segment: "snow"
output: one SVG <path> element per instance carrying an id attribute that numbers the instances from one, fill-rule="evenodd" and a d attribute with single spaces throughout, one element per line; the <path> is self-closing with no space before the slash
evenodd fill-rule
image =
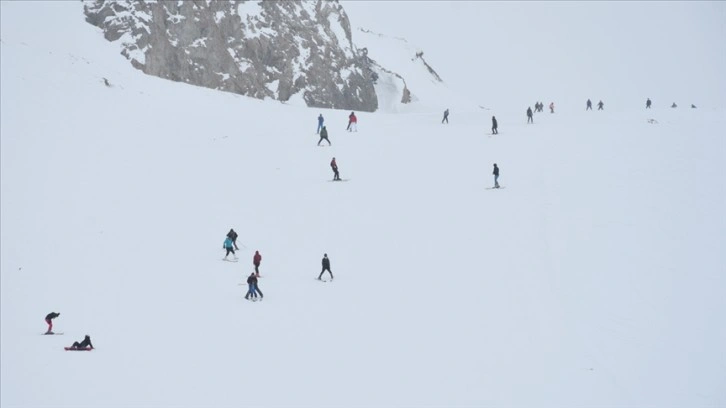
<path id="1" fill-rule="evenodd" d="M 96 28 L 84 22 L 80 2 L 1 2 L 0 109 L 0 407 L 113 407 L 282 406 L 447 406 L 631 406 L 714 407 L 726 404 L 726 328 L 723 324 L 726 253 L 726 143 L 721 133 L 726 123 L 725 105 L 701 104 L 698 109 L 670 109 L 656 97 L 652 111 L 643 109 L 645 95 L 628 105 L 605 99 L 606 111 L 584 112 L 584 97 L 572 104 L 556 101 L 556 114 L 537 113 L 533 125 L 525 125 L 526 102 L 511 110 L 492 103 L 489 109 L 452 110 L 449 126 L 440 124 L 442 109 L 421 103 L 400 114 L 358 112 L 359 133 L 345 133 L 348 111 L 299 107 L 300 93 L 289 104 L 257 100 L 144 75 L 129 64 Z M 262 253 L 261 303 L 245 302 L 243 282 L 256 249 Z M 222 240 L 231 226 L 240 234 L 240 263 L 222 262 Z M 330 256 L 335 282 L 315 282 L 323 252 Z M 316 117 L 323 113 L 333 147 L 317 147 Z M 61 350 L 89 333 L 97 349 L 83 354 Z M 43 336 L 43 317 L 52 310 L 62 314 L 53 324 L 64 336 Z M 328 162 L 335 156 L 346 183 L 333 183 Z M 490 190 L 494 162 L 500 166 L 502 190 Z M 432 64 L 447 81 L 452 66 L 432 58 Z M 498 117 L 500 135 L 487 134 L 492 114 Z M 720 84 L 706 72 L 698 80 Z"/>

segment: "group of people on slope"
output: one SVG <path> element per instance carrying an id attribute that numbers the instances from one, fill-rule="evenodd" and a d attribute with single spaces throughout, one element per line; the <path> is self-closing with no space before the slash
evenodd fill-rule
<path id="1" fill-rule="evenodd" d="M 590 99 L 587 99 L 586 104 L 586 110 L 592 110 L 592 103 Z M 604 104 L 601 99 L 598 103 L 598 110 L 603 110 Z"/>
<path id="2" fill-rule="evenodd" d="M 66 348 L 66 350 L 90 350 L 94 349 L 91 339 L 89 335 L 85 335 L 84 339 L 80 342 L 76 341 L 71 346 Z M 56 334 L 52 331 L 53 327 L 53 320 L 61 315 L 60 313 L 52 312 L 45 316 L 45 321 L 48 326 L 47 331 L 43 334 L 48 335 L 53 335 Z"/>

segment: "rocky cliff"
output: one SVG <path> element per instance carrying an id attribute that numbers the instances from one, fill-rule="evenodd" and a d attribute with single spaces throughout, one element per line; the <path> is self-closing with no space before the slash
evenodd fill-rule
<path id="1" fill-rule="evenodd" d="M 169 1 L 93 0 L 84 2 L 85 20 L 103 30 L 107 40 L 120 43 L 123 55 L 137 68 L 146 73 L 168 79 L 259 98 L 271 98 L 282 101 L 300 97 L 308 106 L 373 112 L 378 106 L 371 60 L 358 50 L 352 41 L 350 24 L 347 15 L 337 1 L 223 1 L 219 0 Z"/>

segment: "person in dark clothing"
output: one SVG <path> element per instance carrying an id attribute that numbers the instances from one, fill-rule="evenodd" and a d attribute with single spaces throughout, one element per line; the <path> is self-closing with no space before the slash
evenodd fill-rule
<path id="1" fill-rule="evenodd" d="M 324 140 L 328 142 L 330 147 L 331 143 L 330 140 L 328 138 L 328 133 L 326 127 L 327 126 L 322 126 L 322 128 L 320 131 L 320 139 L 317 145 L 320 146 L 320 143 Z"/>
<path id="2" fill-rule="evenodd" d="M 91 339 L 89 335 L 85 335 L 84 340 L 80 342 L 75 341 L 71 347 L 71 349 L 81 349 L 89 347 L 93 350 L 94 347 L 91 342 Z"/>
<path id="3" fill-rule="evenodd" d="M 259 293 L 260 298 L 263 298 L 263 294 L 258 287 L 258 280 L 256 274 L 253 272 L 247 279 L 248 287 L 248 291 L 246 295 L 245 294 L 245 299 L 249 300 L 253 300 L 257 298 Z"/>
<path id="4" fill-rule="evenodd" d="M 671 106 L 671 108 L 677 108 L 677 104 L 674 102 Z"/>
<path id="5" fill-rule="evenodd" d="M 316 133 L 320 133 L 321 129 L 325 126 L 323 126 L 324 122 L 324 119 L 322 114 L 320 114 L 318 118 L 318 125 Z"/>
<path id="6" fill-rule="evenodd" d="M 48 324 L 48 328 L 45 334 L 53 334 L 52 329 L 53 327 L 52 320 L 56 318 L 61 314 L 53 312 L 48 314 L 45 318 L 45 322 Z"/>
<path id="7" fill-rule="evenodd" d="M 331 167 L 334 172 L 334 181 L 340 181 L 340 178 L 338 168 L 335 157 L 334 156 L 330 164 Z"/>
<path id="8" fill-rule="evenodd" d="M 496 163 L 495 163 L 493 167 L 493 171 L 494 179 L 495 183 L 494 188 L 500 188 L 498 181 L 499 173 L 499 169 Z"/>
<path id="9" fill-rule="evenodd" d="M 646 109 L 651 109 L 651 105 L 652 103 L 650 99 L 648 98 L 646 102 Z"/>
<path id="10" fill-rule="evenodd" d="M 592 110 L 592 103 L 590 99 L 588 99 L 586 103 L 586 110 Z"/>
<path id="11" fill-rule="evenodd" d="M 492 118 L 492 134 L 498 134 L 498 123 L 494 115 Z"/>
<path id="12" fill-rule="evenodd" d="M 333 275 L 330 266 L 330 261 L 326 253 L 324 256 L 322 260 L 322 270 L 317 279 L 322 281 L 322 276 L 325 271 L 329 272 L 331 277 L 331 281 L 333 279 Z"/>
<path id="13" fill-rule="evenodd" d="M 533 113 L 531 107 L 528 107 L 527 112 L 527 123 L 533 123 Z"/>
<path id="14" fill-rule="evenodd" d="M 698 108 L 694 105 L 696 104 L 691 104 L 691 108 L 693 109 Z"/>
<path id="15" fill-rule="evenodd" d="M 256 251 L 254 256 L 253 257 L 253 264 L 255 268 L 255 272 L 258 277 L 259 277 L 259 268 L 261 261 L 262 258 L 259 252 L 260 251 Z"/>
<path id="16" fill-rule="evenodd" d="M 232 229 L 231 228 L 227 235 L 227 237 L 231 239 L 234 246 L 235 250 L 239 250 L 239 249 L 236 243 L 236 238 L 237 240 L 238 234 Z"/>
<path id="17" fill-rule="evenodd" d="M 604 103 L 600 100 L 598 104 L 598 110 L 603 110 Z"/>
<path id="18" fill-rule="evenodd" d="M 449 110 L 448 108 L 444 111 L 444 115 L 443 118 L 441 122 L 443 125 L 444 121 L 448 124 L 449 123 L 448 118 L 449 114 Z"/>

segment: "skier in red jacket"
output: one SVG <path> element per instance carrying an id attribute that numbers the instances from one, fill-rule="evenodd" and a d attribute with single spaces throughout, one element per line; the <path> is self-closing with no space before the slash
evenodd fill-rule
<path id="1" fill-rule="evenodd" d="M 346 130 L 350 131 L 354 131 L 357 132 L 357 118 L 354 112 L 350 112 L 352 113 L 349 116 L 349 121 L 348 126 Z"/>
<path id="2" fill-rule="evenodd" d="M 257 277 L 259 277 L 259 268 L 261 261 L 262 258 L 258 251 L 256 251 L 254 256 L 253 259 L 253 263 L 255 267 L 255 272 Z"/>

